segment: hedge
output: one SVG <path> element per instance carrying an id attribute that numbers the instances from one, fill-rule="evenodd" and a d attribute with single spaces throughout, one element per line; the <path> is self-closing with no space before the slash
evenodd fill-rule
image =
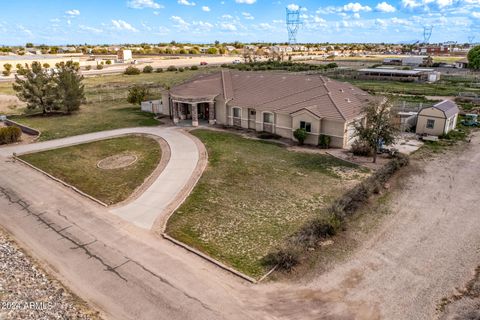
<path id="1" fill-rule="evenodd" d="M 397 171 L 401 168 L 408 165 L 409 161 L 408 155 L 398 154 L 384 166 L 358 185 L 345 193 L 328 207 L 323 210 L 322 217 L 328 218 L 315 218 L 304 224 L 302 228 L 289 238 L 284 245 L 268 255 L 263 259 L 263 263 L 270 267 L 277 266 L 278 270 L 289 271 L 299 263 L 301 258 L 309 248 L 316 246 L 319 242 L 335 235 L 337 231 L 342 228 L 344 220 L 347 216 L 353 215 L 361 206 L 365 204 L 372 195 L 379 192 L 383 186 L 393 175 Z"/>
<path id="2" fill-rule="evenodd" d="M 20 128 L 12 126 L 8 127 L 6 127 L 0 128 L 0 145 L 3 144 L 8 144 L 16 142 L 20 139 L 22 132 Z"/>

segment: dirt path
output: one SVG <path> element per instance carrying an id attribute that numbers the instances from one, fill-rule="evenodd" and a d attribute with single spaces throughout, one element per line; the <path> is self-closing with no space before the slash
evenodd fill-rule
<path id="1" fill-rule="evenodd" d="M 281 302 L 279 307 L 272 308 L 272 312 L 289 319 L 302 319 L 306 316 L 298 311 L 306 309 L 311 316 L 315 315 L 320 319 L 436 319 L 440 314 L 436 311 L 443 298 L 451 296 L 456 293 L 456 287 L 461 287 L 471 279 L 475 269 L 480 263 L 480 209 L 478 209 L 480 184 L 480 135 L 476 136 L 466 152 L 442 156 L 435 160 L 422 164 L 423 172 L 410 176 L 406 189 L 398 193 L 393 200 L 393 214 L 381 227 L 378 233 L 373 237 L 350 259 L 330 272 L 319 276 L 315 280 L 296 292 L 277 286 L 280 291 L 270 294 L 271 298 Z"/>

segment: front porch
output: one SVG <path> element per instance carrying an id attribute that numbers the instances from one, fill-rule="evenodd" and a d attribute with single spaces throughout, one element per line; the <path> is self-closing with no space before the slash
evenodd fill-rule
<path id="1" fill-rule="evenodd" d="M 195 127 L 199 126 L 200 123 L 213 125 L 216 121 L 215 112 L 215 105 L 214 101 L 204 101 L 200 102 L 194 101 L 178 100 L 172 102 L 172 108 L 173 120 L 175 124 L 183 126 L 188 126 L 190 125 Z"/>

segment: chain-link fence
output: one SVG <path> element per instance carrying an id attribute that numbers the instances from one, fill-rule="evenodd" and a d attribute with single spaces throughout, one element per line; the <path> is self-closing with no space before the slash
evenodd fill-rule
<path id="1" fill-rule="evenodd" d="M 86 94 L 87 103 L 89 104 L 123 100 L 126 101 L 128 96 L 128 92 L 131 86 L 127 86 L 123 87 L 105 87 L 93 88 L 87 91 Z M 166 90 L 162 87 L 157 86 L 159 85 L 154 86 L 144 85 L 148 88 L 149 92 L 147 99 L 148 100 L 160 99 L 162 97 L 162 93 Z"/>

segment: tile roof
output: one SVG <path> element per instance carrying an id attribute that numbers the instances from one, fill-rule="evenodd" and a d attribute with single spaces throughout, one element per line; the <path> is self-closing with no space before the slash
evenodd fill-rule
<path id="1" fill-rule="evenodd" d="M 350 120 L 359 116 L 364 105 L 370 101 L 372 97 L 360 89 L 350 84 L 336 81 L 319 75 L 314 75 L 268 72 L 246 72 L 225 70 L 211 75 L 198 77 L 188 82 L 172 88 L 171 95 L 189 98 L 197 96 L 213 95 L 225 98 L 230 106 L 249 107 L 254 108 L 259 111 L 270 111 L 279 113 L 290 114 L 303 109 L 307 109 L 318 117 L 334 120 Z"/>

